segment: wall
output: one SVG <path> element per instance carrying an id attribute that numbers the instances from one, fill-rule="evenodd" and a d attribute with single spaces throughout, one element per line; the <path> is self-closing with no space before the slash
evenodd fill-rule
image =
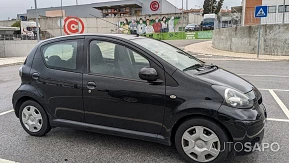
<path id="1" fill-rule="evenodd" d="M 33 40 L 29 40 L 11 41 L 7 40 L 5 41 L 0 41 L 0 58 L 11 57 L 24 57 L 28 55 L 29 53 L 34 47 L 37 43 L 37 41 Z"/>
<path id="2" fill-rule="evenodd" d="M 166 15 L 168 19 L 172 16 L 177 17 L 181 17 L 181 14 L 167 14 L 165 15 L 153 15 L 149 17 L 142 16 L 134 17 L 130 17 L 120 18 L 119 17 L 113 18 L 101 18 L 103 19 L 95 18 L 81 18 L 85 26 L 84 31 L 84 33 L 116 33 L 118 29 L 116 25 L 112 24 L 116 24 L 120 21 L 124 22 L 122 21 L 126 18 L 131 22 L 132 18 L 137 18 L 138 21 L 140 17 L 144 19 L 147 18 L 151 19 L 155 19 L 155 17 L 161 18 Z M 58 23 L 59 18 L 40 18 L 39 21 L 41 29 L 41 31 L 46 31 L 52 35 L 55 36 L 61 36 L 61 30 L 64 36 L 63 30 L 59 27 L 57 21 Z M 184 27 L 188 21 L 188 14 L 184 14 Z M 181 26 L 181 19 L 178 24 L 174 28 L 177 29 Z"/>
<path id="3" fill-rule="evenodd" d="M 101 11 L 94 8 L 93 9 L 93 4 L 88 4 L 88 5 L 70 6 L 63 6 L 63 9 L 66 16 L 71 16 L 84 17 L 88 18 L 88 17 L 92 18 L 95 16 L 97 17 L 101 17 Z M 61 7 L 52 7 L 50 8 L 39 8 L 38 10 L 38 14 L 43 17 L 44 16 L 46 16 L 46 11 L 62 10 L 61 9 Z M 34 9 L 31 9 L 27 10 L 27 15 L 28 19 L 34 19 L 36 18 L 36 14 Z M 90 15 L 91 13 L 92 15 Z M 93 14 L 94 16 L 92 16 Z"/>
<path id="4" fill-rule="evenodd" d="M 162 8 L 161 12 L 162 14 L 173 13 L 181 13 L 181 11 L 175 6 L 166 0 L 162 0 L 162 4 L 161 8 Z M 148 7 L 150 9 L 149 5 L 142 8 Z"/>
<path id="5" fill-rule="evenodd" d="M 257 6 L 261 6 L 262 4 L 262 0 L 245 0 L 245 8 L 244 25 L 253 25 L 260 24 L 260 20 L 259 18 L 255 18 L 254 15 L 255 7 Z"/>
<path id="6" fill-rule="evenodd" d="M 189 16 L 189 22 L 187 23 L 192 24 L 196 24 L 200 25 L 201 23 L 202 20 L 203 22 L 203 16 L 190 13 Z"/>
<path id="7" fill-rule="evenodd" d="M 15 20 L 3 20 L 1 21 L 0 22 L 0 26 L 9 27 L 10 27 L 17 21 Z"/>
<path id="8" fill-rule="evenodd" d="M 235 52 L 244 53 L 257 53 L 258 41 L 258 26 L 245 26 L 241 27 L 229 28 L 218 29 L 214 30 L 213 39 L 213 47 L 217 49 Z M 289 24 L 281 24 L 277 25 L 262 25 L 261 32 L 261 46 L 260 50 L 261 54 L 274 55 L 289 55 L 289 42 L 288 38 L 289 32 Z"/>

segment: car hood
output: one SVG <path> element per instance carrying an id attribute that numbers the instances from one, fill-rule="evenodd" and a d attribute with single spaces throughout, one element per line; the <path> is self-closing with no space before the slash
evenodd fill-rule
<path id="1" fill-rule="evenodd" d="M 219 85 L 233 88 L 240 91 L 244 93 L 247 93 L 253 90 L 254 86 L 250 83 L 244 79 L 235 74 L 232 73 L 226 70 L 219 68 L 216 70 L 208 73 L 197 75 L 193 75 L 196 77 L 200 79 L 210 83 L 214 85 Z"/>

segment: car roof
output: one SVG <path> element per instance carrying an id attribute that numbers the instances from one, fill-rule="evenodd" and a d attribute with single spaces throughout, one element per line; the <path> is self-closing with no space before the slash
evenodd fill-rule
<path id="1" fill-rule="evenodd" d="M 44 40 L 42 42 L 52 41 L 54 40 L 63 39 L 67 38 L 67 39 L 75 37 L 79 37 L 92 36 L 104 37 L 111 38 L 115 38 L 127 40 L 132 40 L 140 38 L 138 39 L 148 38 L 146 37 L 134 35 L 122 34 L 75 34 L 77 35 L 72 35 L 60 36 Z"/>

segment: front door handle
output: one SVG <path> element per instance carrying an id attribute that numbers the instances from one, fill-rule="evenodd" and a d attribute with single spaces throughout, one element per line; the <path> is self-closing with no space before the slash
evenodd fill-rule
<path id="1" fill-rule="evenodd" d="M 39 79 L 40 75 L 39 73 L 33 73 L 32 75 L 32 79 L 37 80 Z"/>
<path id="2" fill-rule="evenodd" d="M 88 82 L 87 84 L 87 88 L 91 90 L 97 89 L 96 88 L 96 83 L 94 82 Z"/>

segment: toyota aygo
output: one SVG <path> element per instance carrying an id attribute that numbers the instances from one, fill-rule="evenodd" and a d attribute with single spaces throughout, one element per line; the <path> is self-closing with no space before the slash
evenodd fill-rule
<path id="1" fill-rule="evenodd" d="M 230 151 L 238 155 L 250 153 L 245 147 L 252 146 L 262 141 L 264 134 L 264 128 L 266 121 L 266 110 L 262 103 L 262 96 L 256 87 L 240 77 L 215 65 L 208 65 L 178 48 L 163 42 L 147 38 L 130 35 L 97 35 L 79 35 L 60 37 L 47 40 L 38 43 L 28 56 L 24 64 L 19 71 L 22 81 L 20 86 L 13 95 L 13 104 L 15 113 L 24 129 L 29 134 L 33 136 L 42 136 L 49 132 L 53 127 L 67 127 L 107 134 L 150 141 L 170 146 L 174 145 L 181 156 L 188 162 L 196 163 L 203 162 L 215 163 L 224 161 Z"/>

